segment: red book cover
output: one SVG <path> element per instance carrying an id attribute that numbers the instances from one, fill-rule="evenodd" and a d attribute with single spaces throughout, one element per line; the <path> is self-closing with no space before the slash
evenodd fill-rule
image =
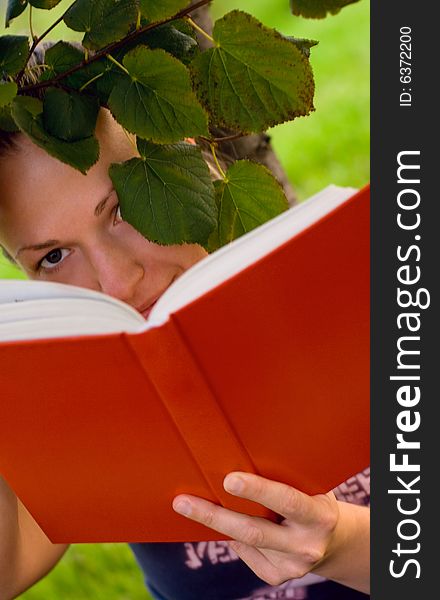
<path id="1" fill-rule="evenodd" d="M 102 542 L 191 541 L 221 539 L 226 537 L 174 513 L 171 500 L 179 493 L 195 494 L 239 511 L 277 518 L 256 505 L 223 492 L 222 479 L 231 470 L 252 471 L 312 494 L 328 491 L 369 464 L 369 343 L 370 339 L 369 290 L 369 186 L 289 240 L 200 297 L 172 313 L 165 323 L 138 333 L 121 333 L 6 342 L 0 344 L 1 386 L 0 419 L 0 471 L 52 542 Z"/>

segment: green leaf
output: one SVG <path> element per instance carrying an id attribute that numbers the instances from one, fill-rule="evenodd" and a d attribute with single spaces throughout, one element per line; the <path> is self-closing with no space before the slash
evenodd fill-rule
<path id="1" fill-rule="evenodd" d="M 0 82 L 0 108 L 4 107 L 11 103 L 14 98 L 17 94 L 18 88 L 15 82 Z"/>
<path id="2" fill-rule="evenodd" d="M 92 63 L 89 67 L 97 66 L 99 65 L 103 73 L 102 77 L 96 80 L 92 89 L 95 89 L 97 94 L 99 97 L 102 104 L 107 105 L 109 97 L 115 86 L 118 81 L 122 80 L 124 76 L 122 72 L 113 65 L 110 61 L 106 60 L 106 63 Z"/>
<path id="3" fill-rule="evenodd" d="M 185 64 L 189 64 L 199 50 L 198 45 L 194 38 L 178 29 L 181 25 L 182 21 L 175 21 L 172 25 L 168 23 L 143 33 L 134 40 L 129 42 L 111 55 L 121 63 L 127 53 L 140 45 L 146 45 L 152 49 L 161 48 L 174 56 Z M 105 59 L 92 63 L 66 80 L 66 84 L 77 89 L 79 88 L 78 81 L 83 85 L 89 80 L 98 75 L 101 70 L 102 74 L 92 85 L 90 89 L 95 91 L 103 104 L 108 105 L 108 99 L 118 80 L 124 77 L 122 70 L 109 60 Z"/>
<path id="4" fill-rule="evenodd" d="M 154 22 L 163 20 L 174 15 L 189 4 L 189 0 L 140 0 L 140 9 L 143 16 L 151 22 Z"/>
<path id="5" fill-rule="evenodd" d="M 185 64 L 189 64 L 198 51 L 199 47 L 197 41 L 190 35 L 178 29 L 175 22 L 171 23 L 166 23 L 146 32 L 140 36 L 137 45 L 142 44 L 146 45 L 151 49 L 161 48 Z"/>
<path id="6" fill-rule="evenodd" d="M 269 127 L 297 117 L 308 115 L 313 109 L 314 80 L 310 64 L 303 51 L 276 31 L 266 27 L 252 16 L 240 11 L 232 11 L 215 23 L 213 34 L 216 46 L 200 54 L 192 63 L 195 83 L 199 96 L 211 112 L 217 125 L 246 133 L 259 132 Z"/>
<path id="7" fill-rule="evenodd" d="M 29 113 L 32 117 L 36 117 L 38 115 L 42 112 L 42 102 L 34 97 L 24 96 L 18 96 L 14 101 L 14 108 L 19 111 L 24 110 Z"/>
<path id="8" fill-rule="evenodd" d="M 84 52 L 71 44 L 63 41 L 60 41 L 45 51 L 44 62 L 47 67 L 40 77 L 40 81 L 51 79 L 77 65 L 84 60 Z"/>
<path id="9" fill-rule="evenodd" d="M 268 169 L 259 164 L 245 160 L 241 160 L 236 162 L 228 169 L 225 180 L 218 180 L 214 182 L 218 212 L 217 244 L 221 246 L 237 238 L 281 213 L 288 208 L 287 200 L 280 185 Z M 211 239 L 211 250 L 213 245 L 213 240 Z"/>
<path id="10" fill-rule="evenodd" d="M 56 6 L 58 4 L 59 4 L 60 0 L 28 0 L 30 4 L 36 8 L 49 10 Z"/>
<path id="11" fill-rule="evenodd" d="M 74 92 L 67 92 L 63 90 L 52 88 L 46 92 L 43 103 L 43 121 L 45 130 L 50 134 L 58 138 L 69 142 L 78 140 L 92 136 L 94 132 L 99 109 L 99 102 L 96 98 L 79 94 Z"/>
<path id="12" fill-rule="evenodd" d="M 88 92 L 91 92 L 97 95 L 103 104 L 106 104 L 110 93 L 116 80 L 120 75 L 120 71 L 109 61 L 104 57 L 100 59 L 89 64 L 62 80 L 67 87 L 77 90 L 85 86 Z M 45 63 L 47 67 L 40 77 L 40 81 L 44 81 L 49 80 L 65 72 L 79 64 L 84 60 L 85 56 L 83 51 L 69 43 L 60 41 L 45 52 Z"/>
<path id="13" fill-rule="evenodd" d="M 308 58 L 310 57 L 310 49 L 314 46 L 316 46 L 319 42 L 315 40 L 303 38 L 298 38 L 291 36 L 286 36 L 286 39 L 293 43 L 302 51 L 304 55 Z"/>
<path id="14" fill-rule="evenodd" d="M 308 18 L 323 18 L 327 16 L 327 13 L 336 14 L 344 7 L 348 5 L 360 1 L 358 0 L 290 0 L 290 4 L 291 10 L 294 15 L 301 16 Z"/>
<path id="15" fill-rule="evenodd" d="M 11 20 L 19 16 L 25 9 L 28 3 L 27 0 L 8 0 L 6 11 L 5 22 L 5 28 L 9 27 Z"/>
<path id="16" fill-rule="evenodd" d="M 109 106 L 117 121 L 130 132 L 158 143 L 171 143 L 186 137 L 192 137 L 200 135 L 208 135 L 207 117 L 191 88 L 189 73 L 182 63 L 161 49 L 151 50 L 145 47 L 137 47 L 126 55 L 122 63 L 129 73 L 117 82 L 109 98 Z"/>
<path id="17" fill-rule="evenodd" d="M 183 18 L 172 20 L 171 25 L 182 33 L 193 38 L 195 40 L 197 40 L 197 34 L 193 26 L 183 17 Z"/>
<path id="18" fill-rule="evenodd" d="M 173 145 L 157 145 L 138 139 L 138 148 L 142 158 L 134 158 L 122 164 L 113 164 L 110 168 L 109 172 L 121 205 L 122 217 L 151 241 L 163 244 L 197 243 L 205 244 L 216 223 L 216 209 L 213 186 L 207 165 L 203 159 L 199 147 L 183 142 Z"/>
<path id="19" fill-rule="evenodd" d="M 14 119 L 12 117 L 11 110 L 12 106 L 6 106 L 4 107 L 0 107 L 0 130 L 8 132 L 16 132 L 20 130 L 15 123 Z"/>
<path id="20" fill-rule="evenodd" d="M 85 174 L 90 167 L 99 159 L 99 146 L 97 140 L 93 136 L 74 142 L 66 142 L 50 135 L 44 128 L 42 110 L 43 112 L 43 106 L 41 101 L 35 98 L 23 96 L 15 97 L 13 102 L 12 115 L 20 130 L 24 133 L 36 144 L 45 150 L 48 154 L 73 167 Z"/>
<path id="21" fill-rule="evenodd" d="M 138 13 L 137 0 L 92 0 L 76 0 L 73 5 L 69 8 L 63 20 L 67 26 L 75 31 L 86 32 L 83 41 L 83 45 L 87 48 L 97 50 L 115 41 L 122 39 L 128 32 L 131 26 L 136 22 Z"/>
<path id="22" fill-rule="evenodd" d="M 0 77 L 9 75 L 14 76 L 24 67 L 30 50 L 27 36 L 4 35 L 0 37 Z"/>

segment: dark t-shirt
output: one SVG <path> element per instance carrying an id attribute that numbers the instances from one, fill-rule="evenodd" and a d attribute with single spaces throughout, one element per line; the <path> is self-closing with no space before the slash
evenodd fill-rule
<path id="1" fill-rule="evenodd" d="M 182 543 L 130 544 L 135 556 L 144 573 L 147 586 L 155 599 L 160 600 L 279 600 L 283 599 L 304 600 L 362 600 L 369 596 L 311 574 L 301 579 L 289 581 L 279 586 L 269 586 L 255 575 L 238 557 L 229 547 L 225 541 L 209 542 Z M 348 480 L 334 491 L 338 499 L 368 506 L 370 484 L 369 469 Z"/>

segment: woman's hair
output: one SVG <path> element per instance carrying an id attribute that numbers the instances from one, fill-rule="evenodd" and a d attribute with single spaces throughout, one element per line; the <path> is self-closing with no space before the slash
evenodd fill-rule
<path id="1" fill-rule="evenodd" d="M 0 159 L 7 155 L 14 150 L 15 146 L 15 141 L 17 137 L 17 132 L 10 132 L 4 131 L 0 129 Z"/>
<path id="2" fill-rule="evenodd" d="M 34 50 L 22 79 L 22 85 L 31 85 L 37 83 L 43 69 L 45 52 L 49 48 L 54 44 L 51 42 L 46 42 Z M 11 132 L 0 129 L 0 160 L 18 148 L 16 143 L 19 133 L 18 131 Z M 40 99 L 43 97 L 43 91 L 39 89 L 29 94 Z"/>
<path id="3" fill-rule="evenodd" d="M 31 85 L 37 82 L 43 68 L 45 51 L 54 44 L 48 42 L 35 49 L 33 54 L 29 61 L 29 67 L 26 71 L 21 82 L 25 85 Z M 19 149 L 17 142 L 19 138 L 20 132 L 16 131 L 11 132 L 0 129 L 0 161 L 6 157 L 11 155 Z M 0 248 L 3 255 L 8 261 L 15 265 L 17 264 L 11 255 L 0 244 Z M 37 90 L 32 95 L 41 99 L 42 95 L 41 90 Z"/>
<path id="4" fill-rule="evenodd" d="M 16 143 L 17 136 L 17 132 L 7 132 L 0 129 L 0 160 L 4 157 L 9 155 L 17 149 Z M 16 265 L 16 263 L 12 256 L 10 255 L 2 245 L 0 245 L 1 252 L 6 259 L 13 264 Z"/>

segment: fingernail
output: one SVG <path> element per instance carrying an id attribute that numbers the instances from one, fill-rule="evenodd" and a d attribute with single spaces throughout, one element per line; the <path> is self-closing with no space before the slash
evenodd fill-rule
<path id="1" fill-rule="evenodd" d="M 174 503 L 173 504 L 173 508 L 176 512 L 185 516 L 189 516 L 191 512 L 191 507 L 190 503 L 186 500 L 180 500 Z"/>
<path id="2" fill-rule="evenodd" d="M 224 487 L 226 491 L 236 495 L 242 491 L 244 487 L 244 482 L 239 476 L 233 475 L 231 476 L 227 476 L 224 481 Z"/>

